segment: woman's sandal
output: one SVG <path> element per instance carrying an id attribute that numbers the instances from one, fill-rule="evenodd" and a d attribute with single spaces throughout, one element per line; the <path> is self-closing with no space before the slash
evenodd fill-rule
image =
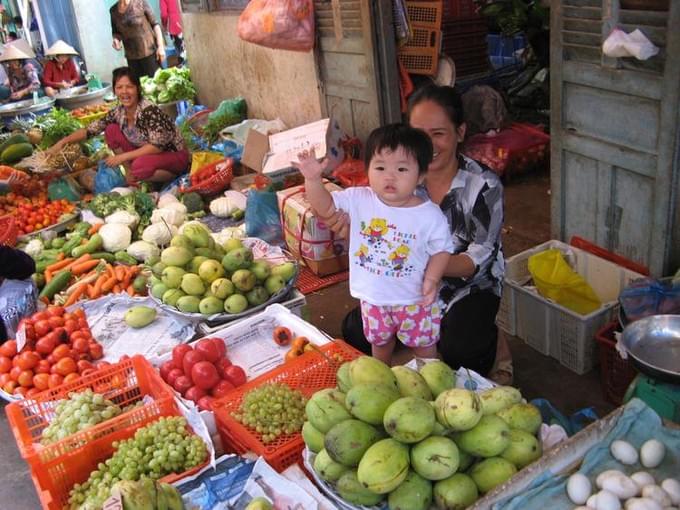
<path id="1" fill-rule="evenodd" d="M 505 386 L 512 385 L 514 377 L 512 360 L 502 360 L 497 362 L 497 364 L 488 375 L 488 378 L 493 381 L 500 385 Z"/>

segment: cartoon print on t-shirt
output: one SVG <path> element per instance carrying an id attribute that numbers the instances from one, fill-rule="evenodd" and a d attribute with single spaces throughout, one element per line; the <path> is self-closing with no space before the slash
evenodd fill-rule
<path id="1" fill-rule="evenodd" d="M 411 255 L 416 242 L 415 234 L 399 231 L 395 225 L 391 224 L 384 218 L 372 218 L 368 223 L 363 220 L 360 224 L 360 236 L 366 240 L 366 244 L 361 243 L 358 250 L 353 255 L 355 264 L 374 274 L 395 277 L 404 277 L 410 275 L 415 269 L 413 265 L 408 263 L 409 256 Z"/>

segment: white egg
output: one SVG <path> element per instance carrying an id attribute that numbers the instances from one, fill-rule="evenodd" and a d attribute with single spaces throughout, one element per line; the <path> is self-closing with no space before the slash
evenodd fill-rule
<path id="1" fill-rule="evenodd" d="M 624 500 L 633 497 L 638 494 L 639 490 L 640 490 L 635 482 L 627 476 L 623 474 L 616 476 L 610 476 L 603 481 L 602 488 L 614 494 L 620 499 Z"/>
<path id="2" fill-rule="evenodd" d="M 668 493 L 662 488 L 656 485 L 648 485 L 642 488 L 642 497 L 652 499 L 659 503 L 663 507 L 669 506 L 673 503 Z"/>
<path id="3" fill-rule="evenodd" d="M 595 510 L 621 510 L 621 504 L 618 497 L 614 494 L 606 490 L 601 490 L 597 495 L 596 506 Z"/>
<path id="4" fill-rule="evenodd" d="M 671 499 L 673 505 L 680 505 L 680 482 L 677 480 L 672 478 L 668 478 L 661 483 L 661 487 L 666 491 Z"/>
<path id="5" fill-rule="evenodd" d="M 646 498 L 632 498 L 627 500 L 625 504 L 625 510 L 663 510 L 663 507 L 657 502 L 652 499 Z"/>
<path id="6" fill-rule="evenodd" d="M 640 492 L 644 486 L 649 485 L 655 485 L 656 483 L 654 478 L 651 474 L 646 471 L 638 471 L 629 477 L 638 485 Z"/>
<path id="7" fill-rule="evenodd" d="M 603 489 L 603 482 L 608 478 L 614 476 L 621 476 L 626 475 L 622 471 L 610 469 L 611 470 L 606 470 L 602 472 L 597 476 L 596 481 L 596 485 L 599 489 Z"/>
<path id="8" fill-rule="evenodd" d="M 638 460 L 638 452 L 631 444 L 623 440 L 616 440 L 611 443 L 610 450 L 614 458 L 620 462 L 627 465 L 635 464 Z"/>
<path id="9" fill-rule="evenodd" d="M 597 501 L 598 493 L 595 493 L 589 497 L 586 503 L 587 508 L 596 509 L 597 507 Z"/>
<path id="10" fill-rule="evenodd" d="M 643 466 L 650 468 L 656 467 L 662 462 L 665 455 L 665 445 L 656 439 L 650 439 L 643 444 L 640 450 L 640 460 Z"/>
<path id="11" fill-rule="evenodd" d="M 567 494 L 572 502 L 578 505 L 585 504 L 592 492 L 592 487 L 589 479 L 584 475 L 580 473 L 575 473 L 569 477 L 566 486 Z"/>

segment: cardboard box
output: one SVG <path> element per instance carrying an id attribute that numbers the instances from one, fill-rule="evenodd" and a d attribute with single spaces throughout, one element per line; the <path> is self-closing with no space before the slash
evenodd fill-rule
<path id="1" fill-rule="evenodd" d="M 267 176 L 274 181 L 280 181 L 298 171 L 289 164 L 297 159 L 297 154 L 303 150 L 314 148 L 318 159 L 327 158 L 329 162 L 328 171 L 332 171 L 344 158 L 344 152 L 341 146 L 340 142 L 345 136 L 336 120 L 328 118 L 271 135 L 266 135 L 252 129 L 248 133 L 241 160 L 241 164 Z"/>
<path id="2" fill-rule="evenodd" d="M 318 219 L 306 198 L 303 185 L 276 192 L 278 201 L 285 241 L 289 249 L 297 258 L 302 260 L 316 275 L 323 276 L 345 270 L 348 266 L 348 243 L 346 239 L 337 237 L 323 222 Z M 341 187 L 326 181 L 325 186 L 329 192 L 342 190 Z"/>

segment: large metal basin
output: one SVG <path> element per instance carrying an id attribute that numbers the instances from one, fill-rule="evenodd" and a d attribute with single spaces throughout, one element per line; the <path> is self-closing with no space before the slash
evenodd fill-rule
<path id="1" fill-rule="evenodd" d="M 631 357 L 634 363 L 641 371 L 659 379 L 676 384 L 680 384 L 680 315 L 656 315 L 641 319 L 630 324 L 623 331 L 622 340 L 623 346 Z"/>
<path id="2" fill-rule="evenodd" d="M 71 110 L 102 102 L 104 97 L 112 92 L 111 84 L 105 82 L 103 88 L 92 91 L 88 91 L 87 85 L 83 85 L 62 90 L 55 97 L 57 105 L 66 109 Z"/>
<path id="3" fill-rule="evenodd" d="M 23 119 L 36 115 L 42 115 L 48 113 L 56 103 L 54 98 L 41 97 L 38 103 L 34 104 L 33 100 L 29 99 L 15 102 L 11 102 L 0 106 L 0 119 L 5 125 L 9 125 L 16 117 Z"/>

